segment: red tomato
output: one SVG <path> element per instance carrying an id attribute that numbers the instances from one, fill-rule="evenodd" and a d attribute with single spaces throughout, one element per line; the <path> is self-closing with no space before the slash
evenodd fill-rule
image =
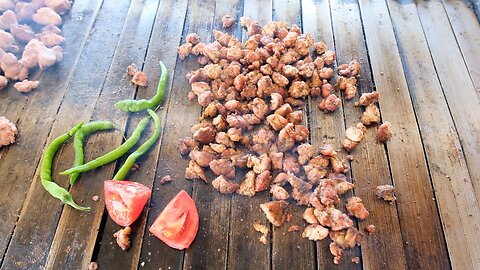
<path id="1" fill-rule="evenodd" d="M 151 190 L 147 187 L 137 182 L 125 181 L 108 180 L 104 182 L 104 190 L 105 204 L 110 217 L 111 217 L 114 222 L 121 226 L 129 226 L 138 218 L 142 211 L 144 206 L 150 197 L 151 195 Z"/>
<path id="2" fill-rule="evenodd" d="M 197 209 L 193 200 L 183 189 L 171 200 L 154 222 L 149 231 L 158 238 L 171 247 L 180 250 L 188 248 L 194 239 L 197 233 L 199 224 L 199 219 Z"/>

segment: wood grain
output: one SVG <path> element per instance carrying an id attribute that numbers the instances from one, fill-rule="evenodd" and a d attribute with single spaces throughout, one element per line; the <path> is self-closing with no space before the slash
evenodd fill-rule
<path id="1" fill-rule="evenodd" d="M 450 267 L 439 216 L 435 201 L 432 187 L 421 140 L 402 65 L 387 8 L 384 1 L 360 1 L 360 5 L 367 45 L 376 88 L 382 95 L 380 103 L 383 121 L 388 121 L 392 123 L 394 136 L 387 144 L 391 173 L 398 195 L 397 203 L 408 268 L 442 269 Z"/>

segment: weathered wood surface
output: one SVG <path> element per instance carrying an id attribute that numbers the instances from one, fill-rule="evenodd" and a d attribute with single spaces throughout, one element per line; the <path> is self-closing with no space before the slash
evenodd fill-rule
<path id="1" fill-rule="evenodd" d="M 58 65 L 43 72 L 36 71 L 30 76 L 41 79 L 40 88 L 28 94 L 21 94 L 10 86 L 0 92 L 0 114 L 16 123 L 20 131 L 15 144 L 0 149 L 0 269 L 85 269 L 91 261 L 97 261 L 101 269 L 344 269 L 476 269 L 480 267 L 480 208 L 480 119 L 477 112 L 480 105 L 479 45 L 480 25 L 467 1 L 387 1 L 319 0 L 259 1 L 142 0 L 102 1 L 77 0 L 67 18 L 63 31 L 66 38 L 64 60 Z M 381 92 L 380 109 L 383 120 L 393 123 L 395 136 L 386 146 L 375 142 L 375 127 L 369 128 L 366 138 L 353 153 L 355 157 L 349 177 L 357 186 L 348 196 L 360 196 L 370 211 L 370 218 L 355 225 L 362 231 L 367 224 L 375 224 L 378 232 L 365 238 L 362 247 L 347 251 L 342 265 L 334 266 L 327 241 L 315 243 L 301 238 L 301 232 L 287 232 L 288 225 L 305 225 L 299 216 L 303 208 L 290 205 L 294 218 L 282 228 L 271 228 L 267 246 L 258 241 L 259 233 L 253 230 L 253 222 L 268 223 L 258 205 L 271 199 L 267 192 L 248 199 L 239 195 L 225 196 L 214 191 L 210 185 L 185 180 L 183 176 L 187 161 L 179 156 L 176 139 L 190 135 L 190 127 L 201 113 L 201 107 L 185 98 L 190 88 L 185 75 L 199 65 L 195 59 L 179 60 L 175 50 L 189 32 L 197 32 L 203 41 L 212 41 L 212 29 L 221 29 L 220 17 L 226 14 L 251 17 L 264 24 L 273 19 L 295 23 L 337 52 L 337 65 L 356 59 L 363 64 L 357 95 L 375 90 Z M 67 178 L 55 174 L 69 167 L 74 153 L 68 144 L 60 150 L 54 163 L 55 181 L 70 189 L 78 203 L 93 207 L 90 213 L 81 213 L 64 206 L 44 192 L 38 177 L 38 167 L 44 147 L 57 136 L 81 120 L 110 120 L 117 125 L 117 130 L 93 135 L 88 139 L 86 159 L 91 159 L 116 147 L 130 134 L 143 114 L 127 114 L 111 108 L 115 101 L 126 98 L 152 96 L 156 89 L 160 59 L 170 70 L 168 96 L 158 113 L 163 124 L 161 140 L 139 162 L 140 168 L 127 177 L 153 188 L 152 198 L 137 222 L 133 224 L 134 233 L 130 250 L 124 253 L 116 244 L 112 234 L 120 228 L 109 219 L 104 210 L 102 190 L 104 180 L 113 177 L 117 164 L 111 164 L 83 175 L 73 187 L 68 187 Z M 148 228 L 171 198 L 181 189 L 187 190 L 196 202 L 200 216 L 199 234 L 189 250 L 177 251 L 168 247 L 148 232 Z M 328 142 L 340 149 L 345 129 L 359 122 L 362 110 L 345 99 L 339 110 L 329 115 L 318 110 L 318 99 L 310 97 L 305 108 L 305 123 L 311 130 L 310 143 L 317 147 Z M 125 74 L 125 67 L 134 62 L 146 72 L 151 80 L 147 88 L 134 88 Z M 398 204 L 391 206 L 376 198 L 372 189 L 381 184 L 395 184 L 398 194 Z M 246 36 L 237 23 L 229 32 L 244 40 Z M 165 185 L 157 183 L 164 175 L 171 175 L 176 181 Z M 349 262 L 353 256 L 360 256 L 360 265 Z M 98 203 L 91 200 L 94 195 L 100 195 Z"/>

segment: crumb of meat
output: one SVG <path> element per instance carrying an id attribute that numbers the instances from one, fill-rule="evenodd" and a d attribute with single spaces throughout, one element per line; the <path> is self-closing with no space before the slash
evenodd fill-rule
<path id="1" fill-rule="evenodd" d="M 131 80 L 132 83 L 139 86 L 146 87 L 148 83 L 148 79 L 146 74 L 145 73 L 141 71 L 136 71 Z"/>
<path id="2" fill-rule="evenodd" d="M 189 43 L 193 45 L 195 45 L 199 43 L 200 41 L 200 37 L 195 33 L 191 33 L 187 35 L 185 39 L 187 43 Z"/>
<path id="3" fill-rule="evenodd" d="M 393 186 L 389 185 L 380 185 L 376 187 L 376 191 L 375 193 L 377 197 L 389 202 L 392 204 L 396 199 L 395 195 L 394 193 L 395 189 Z"/>
<path id="4" fill-rule="evenodd" d="M 99 200 L 99 196 L 98 195 L 94 195 L 93 197 L 92 195 L 92 200 L 96 202 Z"/>
<path id="5" fill-rule="evenodd" d="M 312 224 L 307 226 L 302 234 L 303 239 L 304 238 L 308 238 L 310 240 L 317 241 L 321 240 L 325 238 L 329 235 L 329 230 L 326 228 L 318 224 Z"/>
<path id="6" fill-rule="evenodd" d="M 354 197 L 356 196 L 349 198 L 347 201 L 346 207 L 349 213 L 357 218 L 362 220 L 367 218 L 369 214 L 368 210 L 365 207 L 360 197 Z"/>
<path id="7" fill-rule="evenodd" d="M 139 71 L 137 66 L 133 63 L 127 67 L 127 74 L 131 76 L 134 76 L 135 73 Z"/>
<path id="8" fill-rule="evenodd" d="M 288 180 L 289 176 L 286 173 L 282 172 L 278 174 L 275 178 L 273 182 L 275 184 L 282 186 L 286 183 L 288 182 Z"/>
<path id="9" fill-rule="evenodd" d="M 210 161 L 209 166 L 213 173 L 217 175 L 222 175 L 230 179 L 234 179 L 236 174 L 235 171 L 235 167 L 233 163 L 229 160 L 225 159 L 217 159 L 219 160 L 213 159 L 215 160 Z"/>
<path id="10" fill-rule="evenodd" d="M 287 230 L 287 232 L 295 232 L 300 230 L 300 226 L 298 225 L 291 225 Z"/>
<path id="11" fill-rule="evenodd" d="M 377 106 L 373 104 L 369 104 L 371 105 L 368 105 L 362 115 L 361 120 L 362 124 L 366 125 L 367 126 L 375 123 L 379 123 L 380 121 L 380 112 Z"/>
<path id="12" fill-rule="evenodd" d="M 267 238 L 269 231 L 270 231 L 268 227 L 257 222 L 256 221 L 253 225 L 254 229 L 262 234 L 259 240 L 262 244 L 266 245 L 268 241 L 267 242 Z"/>
<path id="13" fill-rule="evenodd" d="M 334 257 L 333 261 L 336 265 L 340 264 L 341 258 L 342 260 L 343 253 L 343 249 L 340 248 L 335 242 L 331 242 L 329 245 L 329 249 L 331 253 Z"/>
<path id="14" fill-rule="evenodd" d="M 383 124 L 378 127 L 377 133 L 376 137 L 379 142 L 384 143 L 392 138 L 392 126 L 390 122 L 384 122 Z"/>
<path id="15" fill-rule="evenodd" d="M 318 220 L 314 214 L 314 210 L 316 209 L 309 207 L 307 207 L 304 212 L 302 216 L 302 217 L 307 223 L 312 224 L 318 224 Z"/>
<path id="16" fill-rule="evenodd" d="M 357 255 L 355 258 L 354 256 L 351 260 L 352 263 L 359 264 L 360 263 L 360 259 Z"/>
<path id="17" fill-rule="evenodd" d="M 372 92 L 370 93 L 363 93 L 359 99 L 359 101 L 354 105 L 359 106 L 367 106 L 374 103 L 378 102 L 378 101 L 380 97 L 380 93 L 378 92 Z"/>
<path id="18" fill-rule="evenodd" d="M 255 191 L 258 192 L 268 189 L 271 183 L 272 179 L 272 177 L 269 170 L 266 170 L 259 174 L 258 174 L 255 180 Z"/>
<path id="19" fill-rule="evenodd" d="M 199 149 L 195 149 L 190 152 L 189 157 L 199 165 L 199 166 L 204 167 L 208 167 L 211 161 L 215 159 L 216 157 L 215 155 L 206 151 L 198 150 Z"/>
<path id="20" fill-rule="evenodd" d="M 236 192 L 238 190 L 239 186 L 237 183 L 232 182 L 228 180 L 222 175 L 220 175 L 212 181 L 212 186 L 216 189 L 221 193 L 228 194 Z"/>
<path id="21" fill-rule="evenodd" d="M 186 168 L 185 173 L 185 178 L 188 179 L 192 180 L 197 179 L 201 179 L 206 182 L 207 180 L 207 178 L 204 171 L 201 166 L 198 165 L 195 161 L 191 160 L 190 159 L 189 166 Z"/>
<path id="22" fill-rule="evenodd" d="M 132 229 L 128 226 L 118 231 L 113 235 L 116 239 L 116 241 L 119 247 L 123 250 L 127 250 L 130 246 L 130 240 L 129 236 L 130 236 Z"/>
<path id="23" fill-rule="evenodd" d="M 359 62 L 355 60 L 354 60 L 350 62 L 351 63 L 341 65 L 337 68 L 339 75 L 347 77 L 356 77 L 360 75 L 361 70 L 361 66 Z"/>
<path id="24" fill-rule="evenodd" d="M 335 243 L 337 245 L 344 250 L 353 248 L 356 245 L 360 245 L 361 242 L 363 238 L 363 233 L 359 232 L 356 228 L 352 227 L 350 227 L 346 230 L 334 231 L 330 232 L 330 237 Z"/>
<path id="25" fill-rule="evenodd" d="M 2 116 L 1 118 L 0 116 L 0 147 L 5 146 L 11 144 L 15 142 L 15 137 L 17 133 L 17 129 L 15 125 L 9 120 L 6 118 Z"/>
<path id="26" fill-rule="evenodd" d="M 171 182 L 173 180 L 171 176 L 169 175 L 167 175 L 163 177 L 162 178 L 159 183 L 163 185 L 164 184 Z"/>
<path id="27" fill-rule="evenodd" d="M 24 79 L 26 80 L 24 80 L 20 82 L 16 82 L 14 85 L 14 87 L 17 91 L 22 92 L 29 92 L 38 87 L 39 83 L 39 81 L 31 81 Z"/>
<path id="28" fill-rule="evenodd" d="M 286 218 L 286 209 L 288 205 L 289 204 L 285 201 L 281 200 L 282 201 L 274 201 L 261 204 L 260 205 L 261 210 L 264 212 L 267 218 L 274 226 L 279 227 L 285 222 Z"/>
<path id="29" fill-rule="evenodd" d="M 286 200 L 291 197 L 290 196 L 288 192 L 282 187 L 278 185 L 274 184 L 276 185 L 272 185 L 270 189 L 270 193 L 271 193 L 274 199 L 279 200 Z"/>
<path id="30" fill-rule="evenodd" d="M 256 194 L 255 189 L 255 183 L 256 175 L 254 171 L 249 171 L 245 176 L 245 178 L 243 182 L 241 182 L 239 187 L 237 191 L 237 193 L 245 196 L 251 197 L 255 195 Z"/>
<path id="31" fill-rule="evenodd" d="M 368 224 L 365 228 L 365 232 L 366 230 L 367 234 L 371 234 L 375 233 L 376 229 L 375 225 L 371 224 L 369 226 Z"/>
<path id="32" fill-rule="evenodd" d="M 179 148 L 182 155 L 186 155 L 190 153 L 194 148 L 199 146 L 199 143 L 191 138 L 182 138 L 184 139 L 179 139 Z"/>
<path id="33" fill-rule="evenodd" d="M 235 22 L 235 18 L 230 15 L 225 15 L 221 18 L 222 24 L 222 26 L 225 28 L 230 28 Z"/>
<path id="34" fill-rule="evenodd" d="M 299 155 L 298 160 L 299 163 L 303 165 L 307 163 L 312 157 L 314 155 L 315 151 L 314 147 L 310 144 L 309 143 L 305 143 L 300 145 L 296 149 Z"/>
<path id="35" fill-rule="evenodd" d="M 332 112 L 336 110 L 340 105 L 341 104 L 341 100 L 334 94 L 330 94 L 329 96 L 325 98 L 320 102 L 318 106 L 320 110 L 322 110 L 326 112 Z"/>
<path id="36" fill-rule="evenodd" d="M 88 270 L 98 270 L 98 264 L 95 262 L 90 262 L 89 267 L 88 265 Z"/>

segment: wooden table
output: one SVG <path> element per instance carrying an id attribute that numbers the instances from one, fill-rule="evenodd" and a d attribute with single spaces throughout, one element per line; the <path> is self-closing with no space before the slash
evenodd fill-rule
<path id="1" fill-rule="evenodd" d="M 331 1 L 319 0 L 261 1 L 139 0 L 77 0 L 64 26 L 65 54 L 63 62 L 47 71 L 32 76 L 41 80 L 40 88 L 28 94 L 17 93 L 12 87 L 0 91 L 0 113 L 17 124 L 19 132 L 16 144 L 0 149 L 0 269 L 84 269 L 95 260 L 102 269 L 362 269 L 480 269 L 480 212 L 477 202 L 480 198 L 480 25 L 467 3 L 446 0 L 411 3 L 407 1 Z M 185 75 L 197 66 L 195 60 L 179 61 L 175 50 L 188 32 L 197 32 L 204 41 L 211 40 L 211 29 L 221 29 L 220 17 L 226 14 L 251 17 L 265 23 L 273 19 L 295 23 L 336 50 L 339 64 L 357 58 L 363 67 L 358 94 L 376 89 L 383 94 L 380 103 L 382 118 L 393 123 L 395 136 L 386 146 L 375 143 L 374 133 L 370 132 L 355 152 L 351 176 L 356 185 L 354 194 L 362 197 L 371 214 L 367 221 L 357 223 L 360 229 L 374 223 L 378 231 L 365 239 L 361 247 L 347 251 L 342 265 L 334 267 L 326 240 L 317 243 L 300 238 L 301 232 L 286 233 L 288 226 L 274 228 L 267 245 L 261 244 L 252 226 L 255 220 L 268 224 L 258 205 L 270 199 L 266 192 L 249 199 L 237 195 L 226 196 L 213 191 L 210 185 L 185 180 L 183 174 L 188 161 L 179 157 L 176 139 L 190 135 L 189 128 L 200 114 L 200 107 L 186 98 L 189 87 Z M 38 177 L 38 167 L 43 149 L 54 138 L 81 120 L 111 120 L 118 126 L 118 131 L 91 136 L 86 147 L 88 160 L 117 147 L 136 125 L 141 115 L 128 115 L 111 107 L 115 101 L 127 98 L 143 98 L 152 96 L 157 85 L 153 82 L 145 89 L 135 89 L 129 82 L 124 70 L 131 62 L 140 65 L 153 81 L 160 75 L 158 61 L 163 60 L 171 72 L 168 97 L 159 113 L 164 125 L 162 139 L 140 163 L 140 168 L 129 177 L 154 189 L 149 206 L 133 226 L 134 233 L 130 250 L 125 252 L 117 246 L 112 235 L 119 228 L 106 214 L 102 198 L 97 203 L 90 198 L 95 195 L 102 196 L 103 180 L 111 178 L 115 170 L 115 163 L 84 174 L 70 190 L 78 201 L 93 208 L 91 212 L 83 213 L 64 206 L 44 192 Z M 181 188 L 191 193 L 199 208 L 200 226 L 198 236 L 188 251 L 171 250 L 146 230 L 166 204 Z M 318 146 L 326 141 L 339 147 L 345 128 L 358 122 L 362 111 L 348 102 L 333 114 L 326 115 L 317 109 L 318 100 L 310 99 L 306 108 L 312 144 Z M 396 205 L 391 206 L 375 198 L 373 188 L 380 184 L 395 184 L 398 197 Z M 58 155 L 54 164 L 56 173 L 70 167 L 73 155 L 72 146 L 66 145 Z M 300 216 L 302 208 L 293 206 L 294 218 L 290 224 L 304 224 Z M 159 179 L 168 174 L 175 179 L 173 183 L 160 186 Z M 68 188 L 67 178 L 54 174 L 55 181 Z M 239 37 L 245 37 L 238 24 L 230 32 Z M 360 265 L 349 262 L 353 256 L 361 256 Z"/>

